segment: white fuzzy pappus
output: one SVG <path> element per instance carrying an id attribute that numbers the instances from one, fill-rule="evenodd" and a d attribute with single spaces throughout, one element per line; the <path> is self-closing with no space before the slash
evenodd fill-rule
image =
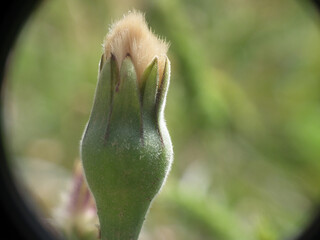
<path id="1" fill-rule="evenodd" d="M 112 24 L 104 42 L 104 52 L 107 59 L 114 55 L 120 68 L 122 62 L 128 54 L 131 58 L 136 70 L 138 82 L 140 81 L 143 73 L 146 68 L 157 55 L 158 59 L 158 69 L 160 82 L 162 78 L 167 56 L 167 52 L 169 45 L 163 40 L 154 35 L 147 25 L 143 14 L 134 10 L 133 12 L 130 12 L 118 21 Z"/>

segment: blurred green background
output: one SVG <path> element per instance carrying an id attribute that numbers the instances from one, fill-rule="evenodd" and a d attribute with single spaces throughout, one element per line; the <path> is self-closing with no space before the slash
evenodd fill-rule
<path id="1" fill-rule="evenodd" d="M 98 0 L 94 1 L 82 0 L 47 0 L 42 3 L 23 29 L 11 58 L 7 78 L 5 106 L 5 122 L 7 137 L 7 145 L 12 157 L 12 169 L 27 199 L 36 209 L 42 218 L 68 239 L 95 239 L 97 231 L 93 219 L 79 210 L 78 215 L 68 216 L 66 203 L 72 189 L 73 169 L 79 158 L 79 142 L 91 109 L 103 39 L 108 30 L 108 25 L 133 8 L 145 12 L 147 21 L 154 32 L 166 38 L 171 44 L 169 55 L 172 65 L 172 76 L 165 115 L 174 146 L 174 164 L 166 185 L 154 203 L 148 215 L 141 234 L 140 240 L 265 240 L 284 239 L 299 233 L 312 217 L 320 198 L 320 20 L 313 8 L 304 1 L 278 0 L 259 1 L 253 0 L 158 0 L 152 1 Z"/>

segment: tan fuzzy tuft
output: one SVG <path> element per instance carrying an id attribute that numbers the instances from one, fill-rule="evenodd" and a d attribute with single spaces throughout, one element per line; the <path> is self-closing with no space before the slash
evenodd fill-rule
<path id="1" fill-rule="evenodd" d="M 120 67 L 122 62 L 127 55 L 130 55 L 136 70 L 138 82 L 140 80 L 143 73 L 146 68 L 157 55 L 158 59 L 159 78 L 161 82 L 163 74 L 167 55 L 168 44 L 154 35 L 148 27 L 143 14 L 134 10 L 133 12 L 130 12 L 121 19 L 113 24 L 112 25 L 105 39 L 104 48 L 105 55 L 107 59 L 114 55 Z"/>

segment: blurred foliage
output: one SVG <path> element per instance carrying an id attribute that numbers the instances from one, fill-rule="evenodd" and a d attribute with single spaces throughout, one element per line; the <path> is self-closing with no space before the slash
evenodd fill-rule
<path id="1" fill-rule="evenodd" d="M 172 77 L 167 102 L 166 119 L 173 140 L 175 155 L 174 165 L 167 183 L 153 204 L 142 232 L 141 239 L 166 239 L 269 240 L 280 239 L 297 234 L 311 218 L 320 196 L 320 45 L 319 18 L 307 1 L 203 0 L 111 1 L 57 0 L 44 2 L 27 23 L 19 39 L 9 65 L 5 104 L 5 123 L 12 160 L 12 168 L 17 176 L 17 180 L 31 192 L 34 204 L 39 208 L 44 217 L 56 222 L 54 210 L 59 207 L 62 192 L 67 194 L 75 161 L 79 158 L 79 142 L 90 112 L 95 87 L 98 64 L 102 50 L 101 44 L 111 22 L 133 8 L 144 11 L 152 30 L 172 43 L 168 54 L 172 64 Z M 81 232 L 68 233 L 69 239 L 94 239 L 92 235 Z"/>

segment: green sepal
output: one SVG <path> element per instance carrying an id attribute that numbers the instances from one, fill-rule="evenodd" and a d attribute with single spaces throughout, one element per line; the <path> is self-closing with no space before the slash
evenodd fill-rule
<path id="1" fill-rule="evenodd" d="M 173 149 L 171 140 L 166 124 L 164 116 L 164 109 L 165 107 L 167 94 L 170 82 L 170 78 L 171 68 L 170 60 L 167 58 L 166 60 L 165 67 L 161 83 L 159 87 L 156 102 L 157 124 L 158 130 L 160 134 L 160 137 L 164 146 L 164 151 L 167 158 L 171 162 L 173 158 Z"/>
<path id="2" fill-rule="evenodd" d="M 134 141 L 140 138 L 140 105 L 139 90 L 137 81 L 137 77 L 135 69 L 130 57 L 128 55 L 123 61 L 120 71 L 120 75 L 113 92 L 113 97 L 112 108 L 105 138 L 106 141 L 119 141 L 125 139 L 129 141 L 133 140 Z"/>
<path id="3" fill-rule="evenodd" d="M 114 74 L 112 70 L 115 69 L 112 65 L 112 59 L 107 61 L 104 59 L 104 55 L 102 55 L 99 66 L 98 83 L 95 92 L 93 105 L 88 123 L 84 135 L 88 134 L 94 134 L 97 139 L 103 139 L 103 136 L 106 129 L 108 118 L 109 113 L 111 109 L 112 94 L 114 82 Z M 91 131 L 92 127 L 94 129 Z"/>
<path id="4" fill-rule="evenodd" d="M 158 58 L 156 57 L 146 69 L 143 74 L 141 81 L 141 82 L 143 82 L 142 94 L 143 92 L 142 101 L 142 110 L 144 114 L 153 115 L 155 114 L 156 96 L 157 95 L 159 78 L 158 71 Z"/>
<path id="5" fill-rule="evenodd" d="M 169 59 L 167 58 L 166 60 L 165 67 L 161 82 L 158 92 L 156 102 L 157 100 L 156 109 L 157 114 L 157 118 L 158 124 L 164 117 L 164 111 L 168 89 L 170 83 L 170 79 L 171 65 Z"/>
<path id="6" fill-rule="evenodd" d="M 143 90 L 142 101 L 142 122 L 143 136 L 142 134 L 143 144 L 147 142 L 151 142 L 159 144 L 161 143 L 161 139 L 158 130 L 156 118 L 156 100 L 158 89 L 159 76 L 158 71 L 158 58 L 156 57 L 147 68 L 144 72 L 141 80 L 143 81 L 142 92 Z"/>

